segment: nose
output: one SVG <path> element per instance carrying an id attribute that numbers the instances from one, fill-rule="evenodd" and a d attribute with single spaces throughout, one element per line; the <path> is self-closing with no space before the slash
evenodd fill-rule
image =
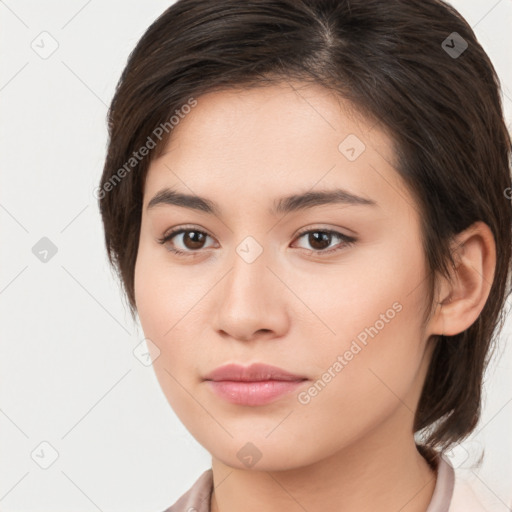
<path id="1" fill-rule="evenodd" d="M 214 327 L 222 336 L 244 341 L 250 341 L 255 339 L 280 337 L 284 335 L 289 325 L 290 312 L 289 307 L 290 293 L 281 279 L 276 275 L 280 272 L 274 268 L 270 268 L 268 264 L 276 268 L 269 260 L 264 250 L 253 262 L 235 253 L 230 271 L 216 288 L 214 323 Z"/>

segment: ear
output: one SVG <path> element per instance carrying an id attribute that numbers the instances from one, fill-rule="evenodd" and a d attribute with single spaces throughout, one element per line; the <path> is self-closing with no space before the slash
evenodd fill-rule
<path id="1" fill-rule="evenodd" d="M 438 287 L 437 307 L 429 322 L 429 334 L 439 334 L 451 336 L 461 333 L 472 325 L 476 320 L 484 307 L 490 291 L 494 276 L 496 261 L 496 251 L 494 237 L 488 225 L 483 222 L 478 221 L 456 236 L 453 241 L 452 249 L 455 265 L 451 271 L 450 278 L 441 277 Z"/>

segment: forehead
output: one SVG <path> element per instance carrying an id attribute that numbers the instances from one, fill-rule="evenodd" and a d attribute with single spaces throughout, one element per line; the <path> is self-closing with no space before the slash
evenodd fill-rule
<path id="1" fill-rule="evenodd" d="M 373 122 L 366 119 L 346 102 L 328 90 L 318 85 L 287 82 L 270 86 L 212 92 L 197 98 L 197 105 L 184 115 L 173 129 L 168 143 L 162 155 L 151 163 L 146 180 L 144 203 L 145 209 L 153 196 L 166 186 L 186 193 L 218 198 L 221 203 L 231 202 L 258 203 L 268 209 L 275 198 L 299 191 L 338 188 L 396 206 L 397 199 L 410 205 L 413 201 L 395 167 L 395 153 L 392 139 Z"/>

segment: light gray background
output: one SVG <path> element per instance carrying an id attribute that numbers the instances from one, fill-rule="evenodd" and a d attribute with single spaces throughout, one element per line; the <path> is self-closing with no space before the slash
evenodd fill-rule
<path id="1" fill-rule="evenodd" d="M 0 215 L 3 240 L 0 267 L 0 302 L 2 309 L 0 412 L 0 511 L 77 511 L 160 512 L 182 495 L 210 463 L 209 454 L 190 436 L 167 404 L 151 368 L 142 365 L 132 352 L 145 336 L 133 326 L 107 262 L 99 213 L 93 191 L 99 181 L 107 142 L 105 113 L 128 55 L 151 22 L 171 4 L 167 1 L 132 2 L 88 0 L 35 2 L 0 0 L 1 30 L 0 104 L 2 109 Z M 511 323 L 509 318 L 502 336 L 498 364 L 494 363 L 486 377 L 483 417 L 475 435 L 452 454 L 459 475 L 472 480 L 485 500 L 497 502 L 497 511 L 507 511 L 512 501 L 512 370 Z M 511 54 L 512 0 L 457 0 L 452 3 L 467 18 L 495 65 L 503 83 L 506 113 L 509 124 L 512 118 L 512 77 Z M 58 252 L 44 264 L 31 251 L 42 237 L 50 238 Z M 481 467 L 475 467 L 484 446 L 486 454 Z M 43 54 L 59 44 L 52 56 Z M 53 449 L 58 455 L 52 465 Z"/>

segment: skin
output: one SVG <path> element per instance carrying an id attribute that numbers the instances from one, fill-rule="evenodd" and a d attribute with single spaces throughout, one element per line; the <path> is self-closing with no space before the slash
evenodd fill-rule
<path id="1" fill-rule="evenodd" d="M 363 511 L 416 512 L 427 510 L 437 477 L 415 447 L 412 424 L 434 344 L 434 334 L 455 334 L 472 325 L 486 302 L 495 261 L 493 238 L 486 225 L 478 223 L 458 237 L 458 266 L 453 280 L 440 280 L 438 305 L 428 323 L 421 323 L 426 305 L 428 268 L 422 251 L 419 208 L 393 166 L 395 155 L 391 138 L 328 91 L 316 85 L 286 83 L 258 89 L 209 93 L 199 98 L 197 106 L 175 127 L 165 153 L 151 163 L 145 184 L 141 232 L 135 271 L 136 308 L 154 359 L 154 370 L 168 402 L 188 430 L 211 455 L 215 490 L 211 502 L 212 511 Z M 265 406 L 233 405 L 214 394 L 203 380 L 207 373 L 226 363 L 250 364 L 263 361 L 307 378 L 302 387 Z M 332 204 L 275 216 L 267 213 L 274 199 L 284 195 L 339 187 L 376 202 L 375 206 Z M 402 309 L 305 405 L 297 397 L 318 380 L 365 328 L 372 326 L 397 302 Z M 222 209 L 219 216 L 174 205 L 159 205 L 147 210 L 150 199 L 164 187 L 209 198 Z M 298 231 L 331 229 L 358 239 L 350 246 L 334 236 L 322 246 Z M 350 134 L 355 134 L 367 147 L 355 161 L 349 161 L 337 147 Z M 248 235 L 254 238 L 264 251 L 250 264 L 235 250 Z M 209 235 L 200 242 L 182 233 L 163 245 L 157 242 L 170 228 L 183 226 Z M 257 448 L 262 457 L 250 468 L 237 457 L 237 452 L 249 442 Z M 323 247 L 341 249 L 326 256 L 310 253 Z M 185 257 L 172 254 L 170 246 L 189 252 Z"/>

